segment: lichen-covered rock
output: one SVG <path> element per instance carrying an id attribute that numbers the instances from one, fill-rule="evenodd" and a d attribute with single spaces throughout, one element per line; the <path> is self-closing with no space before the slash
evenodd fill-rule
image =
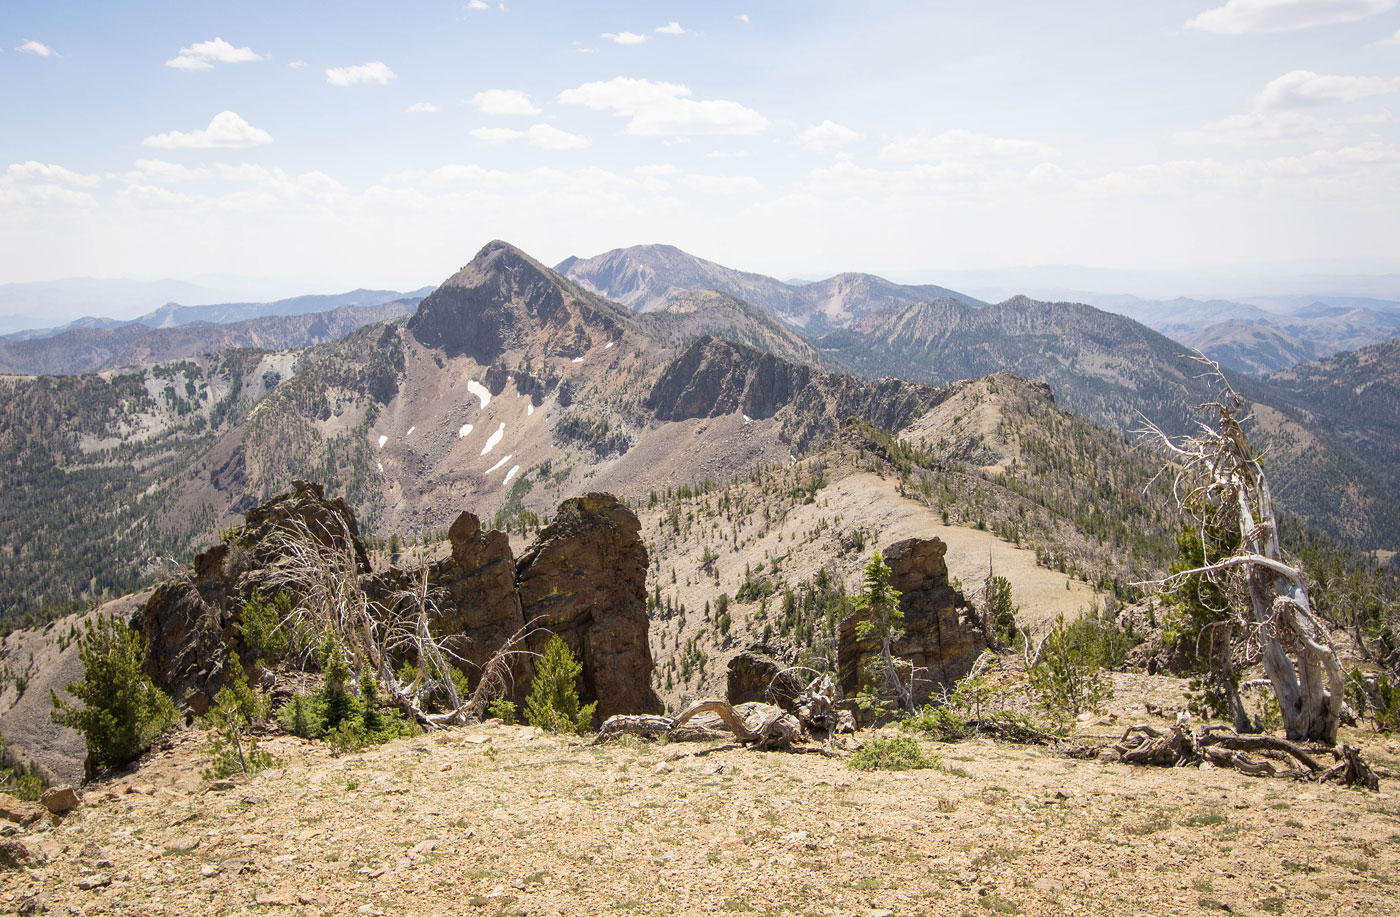
<path id="1" fill-rule="evenodd" d="M 550 632 L 559 634 L 583 665 L 579 697 L 585 702 L 598 701 L 598 722 L 614 714 L 660 713 L 664 707 L 650 684 L 653 665 L 649 644 L 646 605 L 647 552 L 640 536 L 640 524 L 633 512 L 611 495 L 592 493 L 562 502 L 552 522 L 518 561 L 516 581 L 525 621 L 544 630 L 531 637 L 530 649 L 541 652 Z"/>
<path id="2" fill-rule="evenodd" d="M 795 701 L 807 685 L 797 673 L 789 672 L 780 675 L 786 667 L 777 659 L 774 649 L 764 644 L 754 644 L 730 659 L 727 670 L 726 698 L 731 705 L 753 702 L 773 703 L 790 712 L 795 709 Z M 770 685 L 773 692 L 769 696 Z"/>
<path id="3" fill-rule="evenodd" d="M 949 585 L 945 557 L 947 546 L 941 539 L 905 539 L 886 548 L 883 555 L 891 571 L 890 586 L 900 591 L 904 635 L 892 645 L 893 655 L 914 665 L 914 701 L 922 705 L 941 687 L 950 688 L 970 671 L 976 660 L 987 647 L 985 635 L 971 617 L 971 611 L 964 596 Z M 855 614 L 841 623 L 838 651 L 838 665 L 842 688 L 847 697 L 855 695 L 866 683 L 867 665 L 879 655 L 879 640 L 874 637 L 858 638 L 855 627 L 865 617 Z"/>

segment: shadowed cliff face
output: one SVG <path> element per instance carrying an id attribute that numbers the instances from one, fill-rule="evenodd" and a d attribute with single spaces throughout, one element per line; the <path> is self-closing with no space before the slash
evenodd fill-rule
<path id="1" fill-rule="evenodd" d="M 783 418 L 785 439 L 799 449 L 832 433 L 843 419 L 853 418 L 868 421 L 885 429 L 899 430 L 946 397 L 946 390 L 890 378 L 873 382 L 850 376 L 823 373 L 804 365 L 795 364 L 743 345 L 702 336 L 662 371 L 645 404 L 658 420 L 669 421 L 720 416 L 738 412 L 756 420 L 777 416 Z"/>
<path id="2" fill-rule="evenodd" d="M 590 298 L 508 243 L 496 241 L 484 247 L 474 260 L 423 300 L 407 327 L 421 343 L 488 364 L 507 350 L 525 348 L 561 356 L 579 356 L 596 343 L 619 338 L 621 330 L 616 316 L 609 314 L 606 303 Z"/>

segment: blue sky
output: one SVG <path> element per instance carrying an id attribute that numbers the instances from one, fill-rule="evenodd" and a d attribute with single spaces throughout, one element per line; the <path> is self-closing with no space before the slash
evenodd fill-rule
<path id="1" fill-rule="evenodd" d="M 509 239 L 547 262 L 642 242 L 668 242 L 727 264 L 785 276 L 817 276 L 850 269 L 935 280 L 943 273 L 1047 264 L 1162 270 L 1400 270 L 1400 4 L 1395 0 L 1163 0 L 919 2 L 478 2 L 184 3 L 10 2 L 0 20 L 0 283 L 78 276 L 194 278 L 217 273 L 277 279 L 289 292 L 368 286 L 407 288 L 441 281 L 492 237 Z"/>

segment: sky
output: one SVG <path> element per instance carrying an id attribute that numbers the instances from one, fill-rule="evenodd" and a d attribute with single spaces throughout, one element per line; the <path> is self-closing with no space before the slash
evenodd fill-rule
<path id="1" fill-rule="evenodd" d="M 0 283 L 64 278 L 265 278 L 293 293 L 369 287 L 405 290 L 441 282 L 494 237 L 512 242 L 546 263 L 634 244 L 664 241 L 723 264 L 789 278 L 862 270 L 919 281 L 1038 265 L 1265 275 L 1280 272 L 1400 273 L 1400 0 L 1084 0 L 632 2 L 433 2 L 82 2 L 9 0 L 0 19 Z"/>

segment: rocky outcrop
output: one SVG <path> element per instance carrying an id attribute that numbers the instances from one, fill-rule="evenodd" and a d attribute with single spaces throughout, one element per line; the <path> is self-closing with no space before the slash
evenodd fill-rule
<path id="1" fill-rule="evenodd" d="M 290 491 L 248 511 L 244 525 L 233 531 L 227 540 L 196 556 L 192 576 L 174 578 L 158 586 L 131 622 L 141 633 L 148 648 L 146 671 L 155 684 L 197 715 L 203 714 L 226 679 L 225 664 L 230 650 L 246 657 L 239 623 L 242 602 L 256 592 L 263 591 L 269 569 L 284 555 L 279 536 L 293 530 L 309 530 L 323 545 L 352 554 L 362 575 L 371 569 L 352 512 L 341 498 L 326 498 L 321 485 L 297 480 Z"/>
<path id="2" fill-rule="evenodd" d="M 776 656 L 775 649 L 763 644 L 754 644 L 730 659 L 727 669 L 726 698 L 731 705 L 753 702 L 771 703 L 791 712 L 795 709 L 795 700 L 807 686 L 796 672 L 782 672 L 786 667 Z M 773 695 L 768 694 L 771 686 Z"/>
<path id="3" fill-rule="evenodd" d="M 715 417 L 739 412 L 753 419 L 765 419 L 784 412 L 784 437 L 798 449 L 831 434 L 844 418 L 866 420 L 886 430 L 900 430 L 946 397 L 945 390 L 889 378 L 873 382 L 851 376 L 825 373 L 746 346 L 705 336 L 697 339 L 661 372 L 644 406 L 662 421 Z"/>
<path id="4" fill-rule="evenodd" d="M 441 637 L 470 680 L 528 622 L 536 628 L 525 648 L 540 652 L 551 633 L 560 633 L 583 664 L 581 695 L 584 701 L 599 701 L 599 714 L 660 712 L 663 706 L 650 685 L 652 668 L 645 601 L 647 558 L 636 516 L 612 495 L 592 494 L 563 502 L 553 522 L 517 564 L 504 532 L 483 530 L 478 517 L 463 511 L 449 530 L 451 556 L 427 566 L 428 583 L 439 594 L 432 632 Z M 340 499 L 327 499 L 321 486 L 296 481 L 291 491 L 249 511 L 245 524 L 195 559 L 193 574 L 160 585 L 131 620 L 148 642 L 147 672 L 157 685 L 197 715 L 203 713 L 226 678 L 225 667 L 230 650 L 253 663 L 251 650 L 243 644 L 240 620 L 243 603 L 256 592 L 272 597 L 268 574 L 284 554 L 279 535 L 292 527 L 311 532 L 325 545 L 354 558 L 360 585 L 372 599 L 386 603 L 417 581 L 422 569 L 372 574 L 351 510 Z M 528 693 L 531 665 L 523 655 L 512 664 L 513 700 L 522 704 Z"/>
<path id="5" fill-rule="evenodd" d="M 438 604 L 439 614 L 433 625 L 435 633 L 447 635 L 449 647 L 458 657 L 469 662 L 468 676 L 473 674 L 524 625 L 520 599 L 515 587 L 515 562 L 506 534 L 500 531 L 483 531 L 478 518 L 470 512 L 462 512 L 449 530 L 451 557 L 430 566 L 429 581 L 444 593 Z"/>
<path id="6" fill-rule="evenodd" d="M 516 584 L 526 622 L 543 629 L 531 638 L 530 649 L 541 651 L 551 632 L 559 634 L 583 664 L 580 691 L 582 701 L 598 701 L 598 722 L 616 713 L 661 713 L 664 707 L 650 684 L 653 664 L 649 646 L 646 601 L 647 552 L 640 536 L 640 524 L 634 513 L 612 495 L 593 493 L 563 501 L 551 524 L 541 531 L 538 541 L 527 550 L 517 564 Z"/>
<path id="7" fill-rule="evenodd" d="M 890 545 L 883 553 L 891 572 L 890 585 L 901 592 L 900 607 L 904 616 L 902 624 L 904 634 L 892 647 L 895 657 L 912 663 L 915 672 L 914 691 L 916 703 L 923 704 L 942 687 L 950 688 L 970 671 L 976 660 L 987 647 L 986 637 L 973 619 L 965 597 L 949 585 L 945 556 L 948 547 L 940 538 L 908 539 Z M 856 635 L 856 625 L 866 617 L 855 614 L 841 623 L 838 651 L 839 675 L 845 696 L 854 696 L 866 683 L 866 666 L 879 657 L 879 640 L 872 637 L 861 638 Z"/>

